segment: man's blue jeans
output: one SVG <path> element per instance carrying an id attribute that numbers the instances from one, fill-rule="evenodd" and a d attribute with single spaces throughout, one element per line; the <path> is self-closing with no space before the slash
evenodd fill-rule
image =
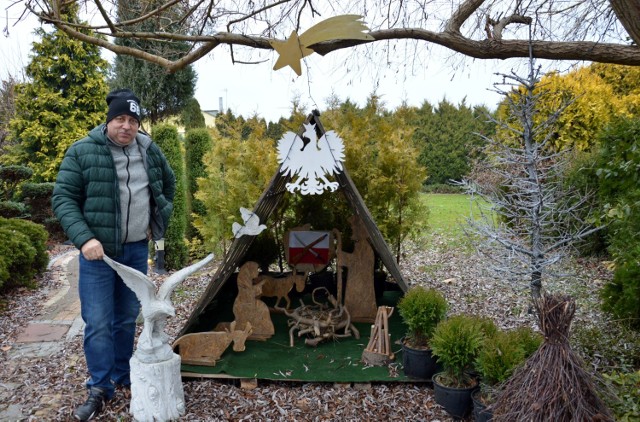
<path id="1" fill-rule="evenodd" d="M 101 260 L 88 261 L 80 253 L 79 270 L 79 295 L 81 303 L 81 315 L 85 323 L 84 338 L 84 350 L 90 377 L 86 387 L 98 387 L 104 390 L 107 398 L 111 398 L 114 393 L 114 383 L 121 385 L 130 385 L 130 368 L 129 361 L 132 355 L 136 330 L 136 320 L 140 310 L 140 305 L 136 296 L 124 283 L 114 270 Z M 113 257 L 116 261 L 134 268 L 147 274 L 148 242 L 144 241 L 124 244 L 123 256 Z"/>

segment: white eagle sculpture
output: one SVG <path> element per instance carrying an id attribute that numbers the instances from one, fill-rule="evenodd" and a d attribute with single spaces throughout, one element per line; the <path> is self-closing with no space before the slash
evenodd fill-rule
<path id="1" fill-rule="evenodd" d="M 338 183 L 329 181 L 326 176 L 335 174 L 343 169 L 342 164 L 344 157 L 344 145 L 342 139 L 333 131 L 328 131 L 318 139 L 314 124 L 305 124 L 302 137 L 292 132 L 286 132 L 278 143 L 278 160 L 281 165 L 280 172 L 285 176 L 289 175 L 295 182 L 286 184 L 286 188 L 292 193 L 298 191 L 302 194 L 321 194 L 326 189 L 333 191 L 337 190 Z"/>
<path id="2" fill-rule="evenodd" d="M 115 261 L 104 255 L 104 261 L 118 273 L 124 282 L 136 295 L 141 305 L 141 310 L 144 321 L 143 329 L 139 337 L 136 355 L 143 363 L 159 362 L 169 359 L 173 353 L 171 347 L 168 343 L 169 337 L 164 331 L 167 318 L 176 314 L 170 299 L 174 289 L 190 275 L 201 269 L 213 259 L 214 255 L 210 254 L 202 260 L 190 266 L 184 268 L 167 277 L 156 293 L 156 286 L 148 276 L 135 269 Z"/>

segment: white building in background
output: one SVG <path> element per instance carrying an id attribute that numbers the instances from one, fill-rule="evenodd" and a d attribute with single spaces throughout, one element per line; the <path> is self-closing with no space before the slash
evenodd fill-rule
<path id="1" fill-rule="evenodd" d="M 216 116 L 221 113 L 223 112 L 219 110 L 202 110 L 202 114 L 204 118 L 205 122 L 205 126 L 208 128 L 211 128 L 215 127 Z"/>
<path id="2" fill-rule="evenodd" d="M 223 109 L 223 101 L 222 97 L 219 97 L 219 109 L 217 110 L 213 109 L 209 110 L 200 110 L 204 118 L 206 128 L 214 128 L 216 124 L 216 116 L 224 112 Z M 179 122 L 179 116 L 172 116 L 168 118 L 167 117 L 166 122 L 176 126 L 178 132 L 181 137 L 184 137 L 185 133 L 185 129 Z"/>

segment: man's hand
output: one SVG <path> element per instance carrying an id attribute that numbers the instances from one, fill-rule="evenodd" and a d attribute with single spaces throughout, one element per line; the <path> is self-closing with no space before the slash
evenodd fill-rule
<path id="1" fill-rule="evenodd" d="M 102 260 L 104 255 L 104 251 L 101 243 L 96 239 L 91 239 L 81 246 L 81 251 L 85 259 L 90 260 Z"/>

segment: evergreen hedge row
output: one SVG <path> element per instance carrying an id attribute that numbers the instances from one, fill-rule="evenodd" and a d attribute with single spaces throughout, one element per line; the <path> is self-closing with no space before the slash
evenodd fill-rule
<path id="1" fill-rule="evenodd" d="M 197 179 L 202 177 L 206 177 L 206 172 L 203 160 L 204 155 L 211 150 L 213 141 L 208 129 L 203 128 L 188 130 L 185 139 L 185 153 L 188 203 L 191 205 L 188 214 L 187 237 L 191 239 L 199 234 L 193 224 L 193 219 L 190 215 L 193 213 L 199 216 L 206 216 L 206 207 L 202 201 L 193 197 L 198 188 Z"/>
<path id="2" fill-rule="evenodd" d="M 165 265 L 167 270 L 184 268 L 188 260 L 188 249 L 185 240 L 185 235 L 187 222 L 186 207 L 185 182 L 183 158 L 177 127 L 167 124 L 162 124 L 154 127 L 152 131 L 153 139 L 161 148 L 176 176 L 176 190 L 173 205 L 173 213 L 169 222 L 165 236 Z"/>

